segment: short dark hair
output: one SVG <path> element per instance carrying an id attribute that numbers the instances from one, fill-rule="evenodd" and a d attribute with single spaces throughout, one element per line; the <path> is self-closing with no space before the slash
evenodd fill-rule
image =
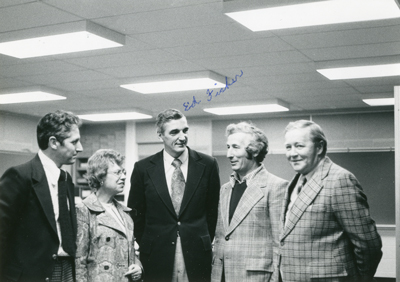
<path id="1" fill-rule="evenodd" d="M 257 163 L 261 163 L 264 159 L 268 152 L 268 140 L 264 132 L 258 128 L 250 122 L 240 122 L 240 123 L 228 125 L 226 129 L 226 137 L 235 133 L 246 133 L 251 135 L 252 139 L 249 145 L 245 148 L 248 154 L 249 154 L 256 159 Z"/>
<path id="2" fill-rule="evenodd" d="M 42 117 L 37 126 L 37 141 L 40 149 L 44 150 L 48 148 L 49 138 L 53 136 L 62 144 L 65 139 L 69 137 L 69 134 L 73 125 L 77 125 L 78 127 L 81 125 L 81 121 L 78 116 L 75 115 L 71 112 L 60 110 L 58 110 L 52 113 L 49 113 Z"/>
<path id="3" fill-rule="evenodd" d="M 157 133 L 162 134 L 164 133 L 164 124 L 172 120 L 177 120 L 182 118 L 185 117 L 179 110 L 173 109 L 168 109 L 159 113 L 156 119 L 156 121 Z"/>
<path id="4" fill-rule="evenodd" d="M 325 158 L 327 151 L 327 140 L 324 133 L 322 129 L 319 125 L 312 121 L 306 120 L 296 120 L 298 121 L 291 122 L 287 125 L 285 129 L 285 134 L 289 131 L 294 129 L 309 128 L 310 130 L 311 139 L 314 144 L 321 144 L 322 142 L 322 146 L 323 150 L 321 156 Z"/>
<path id="5" fill-rule="evenodd" d="M 88 163 L 87 169 L 86 178 L 90 187 L 94 189 L 98 189 L 101 185 L 101 183 L 105 178 L 108 172 L 109 164 L 114 163 L 118 165 L 118 166 L 122 166 L 124 161 L 124 157 L 118 152 L 114 150 L 110 149 L 99 149 L 89 158 Z"/>

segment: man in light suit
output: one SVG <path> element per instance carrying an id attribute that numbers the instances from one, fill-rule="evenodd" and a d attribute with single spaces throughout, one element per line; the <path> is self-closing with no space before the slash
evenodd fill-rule
<path id="1" fill-rule="evenodd" d="M 321 127 L 312 121 L 300 120 L 291 123 L 286 127 L 285 142 L 287 159 L 297 174 L 289 185 L 285 195 L 285 202 L 281 217 L 283 228 L 280 237 L 280 272 L 283 282 L 314 281 L 372 281 L 382 255 L 381 249 L 382 244 L 374 222 L 370 216 L 367 199 L 358 181 L 353 174 L 332 162 L 326 155 L 327 142 Z"/>
<path id="2" fill-rule="evenodd" d="M 71 113 L 63 111 L 57 111 L 46 115 L 39 121 L 37 128 L 37 138 L 40 150 L 32 160 L 24 164 L 8 169 L 0 179 L 0 281 L 21 281 L 32 282 L 41 281 L 64 282 L 74 281 L 74 266 L 76 226 L 76 221 L 74 195 L 74 186 L 70 175 L 60 169 L 61 165 L 74 163 L 78 153 L 82 151 L 79 129 L 80 122 L 79 118 Z"/>
<path id="3" fill-rule="evenodd" d="M 228 183 L 223 185 L 220 192 L 220 198 L 219 213 L 214 248 L 212 271 L 212 282 L 219 282 L 223 281 L 232 282 L 258 282 L 277 281 L 279 272 L 274 272 L 276 265 L 273 257 L 277 258 L 279 229 L 279 219 L 286 187 L 288 182 L 268 172 L 262 163 L 268 151 L 268 140 L 264 133 L 253 125 L 246 122 L 236 124 L 231 124 L 226 128 L 227 142 L 227 156 L 231 164 L 233 172 Z"/>
<path id="4" fill-rule="evenodd" d="M 173 109 L 168 109 L 158 115 L 156 123 L 158 135 L 164 145 L 164 150 L 137 162 L 134 167 L 131 179 L 131 189 L 127 205 L 132 209 L 132 215 L 135 226 L 135 236 L 140 247 L 140 258 L 143 265 L 146 282 L 188 282 L 210 281 L 212 252 L 211 243 L 214 237 L 217 218 L 220 185 L 218 164 L 215 159 L 209 156 L 195 151 L 187 147 L 189 126 L 185 117 L 180 111 Z"/>

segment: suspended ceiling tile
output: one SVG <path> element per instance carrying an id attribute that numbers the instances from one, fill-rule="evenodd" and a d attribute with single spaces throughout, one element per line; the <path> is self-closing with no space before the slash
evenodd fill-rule
<path id="1" fill-rule="evenodd" d="M 20 64 L 7 66 L 7 68 L 0 68 L 0 74 L 6 77 L 19 77 L 30 76 L 33 74 L 37 75 L 46 74 L 52 74 L 62 72 L 67 72 L 80 71 L 84 68 L 70 64 L 60 61 L 52 60 L 54 61 L 49 61 L 33 63 Z"/>
<path id="2" fill-rule="evenodd" d="M 56 8 L 51 7 L 41 2 L 37 1 L 23 5 L 12 6 L 5 8 L 0 9 L 0 32 L 17 31 L 15 30 L 27 29 L 40 26 L 43 26 L 61 23 L 81 20 L 82 19 L 69 13 L 64 12 Z M 0 42 L 2 38 L 2 34 L 0 34 Z M 32 33 L 32 37 L 36 34 Z"/>
<path id="3" fill-rule="evenodd" d="M 324 61 L 333 60 L 350 59 L 357 58 L 376 57 L 383 56 L 400 55 L 400 41 L 396 42 L 384 43 L 368 44 L 360 45 L 344 46 L 327 48 L 313 49 L 308 49 L 302 50 L 302 53 L 310 58 L 315 61 Z"/>
<path id="4" fill-rule="evenodd" d="M 110 28 L 129 35 L 140 33 L 155 32 L 192 27 L 220 24 L 224 24 L 228 22 L 226 17 L 221 15 L 221 3 L 213 3 L 209 4 L 203 4 L 183 7 L 179 7 L 171 9 L 163 9 L 146 12 L 96 19 L 97 22 Z"/>

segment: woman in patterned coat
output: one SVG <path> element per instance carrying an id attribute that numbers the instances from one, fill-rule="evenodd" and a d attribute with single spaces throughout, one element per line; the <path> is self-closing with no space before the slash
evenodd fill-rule
<path id="1" fill-rule="evenodd" d="M 77 205 L 77 218 L 78 226 L 77 243 L 76 266 L 76 280 L 79 282 L 102 282 L 137 281 L 142 278 L 142 267 L 140 261 L 135 255 L 133 231 L 133 222 L 129 214 L 130 209 L 115 200 L 114 196 L 123 191 L 125 182 L 125 171 L 121 166 L 123 162 L 123 157 L 114 150 L 103 149 L 98 151 L 88 160 L 87 176 L 90 187 L 96 191 L 84 199 L 81 203 Z"/>

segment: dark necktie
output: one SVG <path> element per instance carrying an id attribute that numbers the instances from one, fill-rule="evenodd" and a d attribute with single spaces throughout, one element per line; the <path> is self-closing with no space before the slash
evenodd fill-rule
<path id="1" fill-rule="evenodd" d="M 180 168 L 181 164 L 182 164 L 180 160 L 175 158 L 172 164 L 175 168 L 175 169 L 172 175 L 171 186 L 171 197 L 176 214 L 179 215 L 180 208 L 184 192 L 185 186 L 185 182 L 183 174 Z"/>
<path id="2" fill-rule="evenodd" d="M 58 190 L 59 212 L 59 222 L 61 231 L 62 247 L 70 256 L 74 256 L 75 248 L 75 243 L 72 226 L 71 215 L 68 208 L 67 201 L 67 191 L 68 187 L 67 182 L 67 173 L 60 169 L 60 176 L 58 182 Z"/>

